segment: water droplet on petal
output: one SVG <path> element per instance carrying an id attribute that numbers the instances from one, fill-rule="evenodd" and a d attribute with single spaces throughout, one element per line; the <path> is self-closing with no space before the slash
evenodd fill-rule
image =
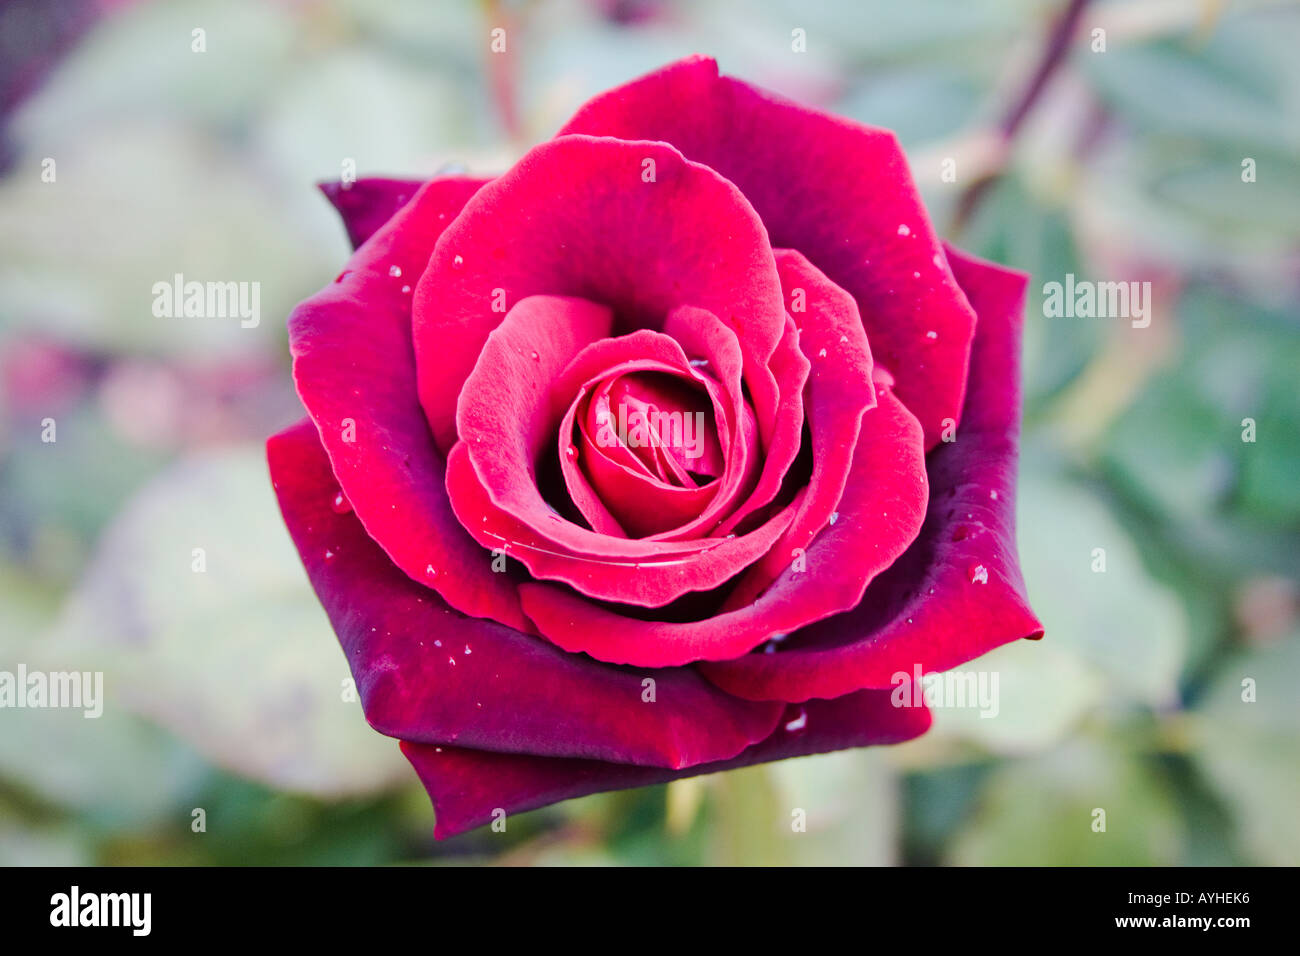
<path id="1" fill-rule="evenodd" d="M 909 236 L 911 233 L 910 227 L 905 224 L 900 224 L 897 231 L 899 236 Z"/>
<path id="2" fill-rule="evenodd" d="M 969 570 L 969 575 L 971 583 L 985 584 L 988 580 L 988 570 L 983 564 L 974 564 Z"/>
<path id="3" fill-rule="evenodd" d="M 535 350 L 531 352 L 531 358 L 535 361 L 540 361 L 540 354 Z"/>
<path id="4" fill-rule="evenodd" d="M 342 491 L 340 490 L 334 497 L 331 503 L 332 510 L 336 513 L 341 514 L 349 513 L 352 509 L 350 502 Z"/>
<path id="5" fill-rule="evenodd" d="M 396 278 L 402 276 L 402 271 L 400 267 L 396 265 L 391 265 L 387 273 L 392 277 Z"/>
<path id="6" fill-rule="evenodd" d="M 829 517 L 829 521 L 831 525 L 835 525 L 839 518 L 839 512 L 832 512 Z"/>
<path id="7" fill-rule="evenodd" d="M 430 577 L 437 577 L 438 571 L 430 563 L 426 568 L 426 574 Z"/>
<path id="8" fill-rule="evenodd" d="M 459 269 L 463 267 L 464 262 L 463 257 L 459 255 L 455 255 L 452 261 L 453 268 Z"/>
<path id="9" fill-rule="evenodd" d="M 793 733 L 803 730 L 807 725 L 807 712 L 805 708 L 800 707 L 797 716 L 785 724 L 785 731 Z"/>
<path id="10" fill-rule="evenodd" d="M 820 358 L 825 358 L 827 355 L 827 350 L 824 348 L 820 349 L 818 354 Z"/>
<path id="11" fill-rule="evenodd" d="M 324 553 L 324 560 L 331 560 L 334 556 L 334 551 L 326 549 Z"/>
<path id="12" fill-rule="evenodd" d="M 938 336 L 935 330 L 930 330 L 925 333 L 925 338 L 930 341 L 936 341 Z"/>

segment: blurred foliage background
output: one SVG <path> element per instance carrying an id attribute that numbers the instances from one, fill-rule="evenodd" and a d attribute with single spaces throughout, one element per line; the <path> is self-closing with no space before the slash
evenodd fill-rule
<path id="1" fill-rule="evenodd" d="M 109 703 L 99 721 L 61 710 L 0 710 L 0 863 L 605 863 L 1294 864 L 1300 861 L 1300 631 L 1296 617 L 1300 530 L 1300 10 L 1295 3 L 1138 0 L 1086 4 L 1060 67 L 1011 136 L 1005 119 L 1024 93 L 1064 3 L 1041 0 L 846 0 L 840 3 L 605 0 L 428 3 L 423 0 L 9 0 L 0 14 L 0 668 L 104 669 Z M 902 747 L 829 755 L 569 803 L 512 819 L 505 834 L 480 831 L 435 845 L 429 803 L 393 743 L 369 730 L 345 687 L 348 670 L 279 520 L 263 464 L 262 439 L 298 417 L 282 320 L 293 304 L 333 278 L 348 252 L 342 228 L 312 182 L 338 178 L 349 157 L 360 174 L 428 175 L 451 162 L 491 174 L 552 133 L 585 97 L 693 51 L 716 55 L 725 71 L 899 134 L 940 231 L 969 250 L 1033 273 L 1025 334 L 1026 426 L 1019 507 L 1023 567 L 1048 638 L 999 649 L 976 666 L 1000 672 L 1000 716 L 938 710 L 932 733 Z M 1042 283 L 1076 277 L 1153 282 L 1153 322 L 1043 317 Z M 151 285 L 173 277 L 261 282 L 262 322 L 153 318 Z M 489 54 L 489 30 L 507 28 L 508 55 Z M 208 574 L 190 573 L 194 546 L 206 548 Z M 808 811 L 808 833 L 791 833 L 792 807 Z M 40 441 L 45 417 L 57 419 L 57 443 Z M 1091 831 L 1094 807 L 1107 810 L 1107 833 Z M 807 53 L 792 52 L 793 29 L 806 30 Z M 193 29 L 206 31 L 206 53 L 191 52 Z M 1096 547 L 1107 550 L 1107 572 L 1091 571 Z M 1242 702 L 1243 679 L 1257 681 L 1257 701 Z"/>

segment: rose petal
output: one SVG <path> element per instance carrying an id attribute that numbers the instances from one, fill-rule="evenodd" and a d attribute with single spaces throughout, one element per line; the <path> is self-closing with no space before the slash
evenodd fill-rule
<path id="1" fill-rule="evenodd" d="M 318 187 L 334 206 L 343 221 L 353 248 L 357 248 L 395 214 L 419 191 L 424 181 L 384 178 L 363 178 L 348 184 L 339 181 L 318 183 Z"/>
<path id="2" fill-rule="evenodd" d="M 929 455 L 930 509 L 918 540 L 893 568 L 874 583 L 858 608 L 791 635 L 773 654 L 753 654 L 731 661 L 701 666 L 703 673 L 729 692 L 749 698 L 793 701 L 836 696 L 862 688 L 888 688 L 900 673 L 911 677 L 918 666 L 925 672 L 950 669 L 1014 639 L 1042 637 L 1042 626 L 1029 607 L 1018 562 L 1014 529 L 1015 481 L 1020 413 L 1020 338 L 1026 277 L 948 248 L 948 257 L 979 317 L 964 415 L 955 442 L 943 444 Z"/>
<path id="3" fill-rule="evenodd" d="M 790 522 L 799 499 L 750 533 L 732 538 L 674 542 L 609 537 L 592 532 L 555 515 L 551 534 L 543 535 L 494 504 L 474 470 L 464 441 L 454 446 L 448 458 L 447 481 L 458 518 L 481 545 L 522 561 L 534 578 L 557 580 L 589 597 L 642 607 L 662 607 L 689 592 L 715 589 L 770 548 Z M 646 550 L 643 558 L 614 551 L 621 547 L 630 551 Z"/>
<path id="4" fill-rule="evenodd" d="M 762 218 L 774 246 L 797 249 L 857 300 L 876 360 L 897 378 L 897 394 L 924 425 L 927 449 L 939 442 L 946 418 L 959 418 L 975 316 L 953 277 L 894 134 L 804 107 L 730 77 L 720 77 L 714 60 L 697 55 L 593 98 L 561 131 L 561 135 L 578 133 L 671 143 L 689 159 L 703 163 L 737 185 Z"/>
<path id="5" fill-rule="evenodd" d="M 686 303 L 710 310 L 737 331 L 749 368 L 764 369 L 780 338 L 785 318 L 773 256 L 762 224 L 737 189 L 710 169 L 687 161 L 667 145 L 568 135 L 534 148 L 514 168 L 479 192 L 440 240 L 416 291 L 414 327 L 420 398 L 440 449 L 447 450 L 456 442 L 455 402 L 489 334 L 503 318 L 494 308 L 503 298 L 508 306 L 533 293 L 573 296 L 610 305 L 626 324 L 615 328 L 618 335 L 639 327 L 658 330 L 673 307 Z M 777 410 L 755 405 L 761 428 L 769 431 Z"/>
<path id="6" fill-rule="evenodd" d="M 733 758 L 680 771 L 669 771 L 597 761 L 528 757 L 403 742 L 402 747 L 429 794 L 436 813 L 435 837 L 442 840 L 484 824 L 503 813 L 514 814 L 597 792 L 644 786 L 778 760 L 862 746 L 900 743 L 925 733 L 932 720 L 926 707 L 893 707 L 888 691 L 852 694 L 834 701 L 814 701 L 787 709 L 773 734 Z"/>
<path id="7" fill-rule="evenodd" d="M 787 568 L 759 598 L 749 605 L 702 620 L 677 622 L 635 619 L 589 601 L 567 589 L 531 582 L 520 583 L 519 591 L 524 610 L 540 633 L 568 651 L 587 653 L 599 660 L 643 666 L 678 666 L 700 661 L 724 661 L 745 653 L 774 635 L 783 635 L 822 618 L 856 607 L 870 580 L 889 567 L 917 536 L 925 512 L 927 487 L 919 423 L 891 393 L 882 390 L 877 407 L 865 413 L 838 519 L 818 535 L 800 561 Z M 803 491 L 783 513 L 800 509 Z"/>
<path id="8" fill-rule="evenodd" d="M 415 580 L 435 586 L 453 608 L 476 617 L 490 617 L 525 631 L 530 627 L 520 613 L 513 583 L 505 576 L 491 573 L 489 559 L 458 523 L 446 495 L 443 458 L 434 445 L 418 401 L 410 332 L 410 287 L 425 265 L 436 238 L 482 183 L 462 178 L 430 181 L 350 258 L 339 279 L 296 307 L 288 322 L 296 388 L 320 435 L 334 471 L 361 522 L 398 567 Z"/>
<path id="9" fill-rule="evenodd" d="M 802 321 L 798 339 L 799 347 L 811 362 L 812 373 L 808 381 L 807 415 L 813 458 L 809 489 L 793 522 L 776 546 L 747 572 L 729 596 L 725 608 L 730 609 L 748 604 L 788 567 L 796 550 L 806 550 L 815 535 L 825 527 L 841 501 L 850 472 L 863 414 L 876 405 L 876 393 L 872 385 L 872 357 L 854 300 L 825 277 L 798 251 L 776 250 L 778 268 L 788 300 L 799 289 L 805 311 L 797 313 Z"/>
<path id="10" fill-rule="evenodd" d="M 284 518 L 349 661 L 368 721 L 380 732 L 410 740 L 556 757 L 582 757 L 656 767 L 680 768 L 733 756 L 770 733 L 783 709 L 779 704 L 742 702 L 716 689 L 690 669 L 631 671 L 562 652 L 545 641 L 492 622 L 464 616 L 448 608 L 436 593 L 413 582 L 394 567 L 337 498 L 338 488 L 313 426 L 305 420 L 268 441 L 268 459 Z M 645 679 L 653 679 L 653 700 L 647 701 Z"/>

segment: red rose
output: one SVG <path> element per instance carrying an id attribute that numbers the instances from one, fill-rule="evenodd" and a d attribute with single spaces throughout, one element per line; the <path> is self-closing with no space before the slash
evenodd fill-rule
<path id="1" fill-rule="evenodd" d="M 434 800 L 439 837 L 564 798 L 786 757 L 909 739 L 928 729 L 928 711 L 890 703 L 896 675 L 950 668 L 1016 638 L 1041 636 L 1018 570 L 1013 525 L 1019 403 L 1018 337 L 1026 278 L 944 247 L 934 235 L 894 135 L 807 109 L 718 73 L 714 61 L 694 57 L 594 99 L 560 132 L 495 181 L 445 177 L 421 184 L 372 179 L 328 190 L 359 247 L 335 282 L 297 308 L 289 320 L 296 386 L 310 418 L 269 441 L 270 468 L 287 524 L 347 655 L 370 723 L 399 740 Z"/>

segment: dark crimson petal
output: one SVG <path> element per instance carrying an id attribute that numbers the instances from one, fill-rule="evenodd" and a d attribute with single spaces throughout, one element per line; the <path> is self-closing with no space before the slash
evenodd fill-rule
<path id="1" fill-rule="evenodd" d="M 318 187 L 334 206 L 343 221 L 353 248 L 357 248 L 414 197 L 424 181 L 382 178 L 363 178 L 348 184 L 336 181 L 319 183 Z"/>
<path id="2" fill-rule="evenodd" d="M 296 307 L 288 322 L 297 391 L 316 426 L 335 472 L 359 519 L 396 565 L 416 580 L 436 588 L 453 608 L 476 617 L 489 617 L 522 630 L 530 629 L 520 612 L 515 588 L 507 576 L 492 573 L 489 559 L 460 526 L 446 496 L 443 459 L 435 446 L 418 402 L 410 332 L 411 285 L 425 265 L 436 238 L 482 184 L 476 180 L 446 179 L 429 182 L 352 256 L 336 281 Z"/>
<path id="3" fill-rule="evenodd" d="M 555 757 L 579 757 L 674 769 L 733 756 L 771 732 L 784 707 L 774 703 L 753 704 L 727 696 L 689 669 L 631 671 L 562 652 L 545 641 L 493 622 L 464 616 L 448 608 L 436 594 L 405 577 L 371 540 L 355 517 L 337 504 L 338 487 L 313 426 L 306 420 L 268 441 L 268 460 L 282 512 L 315 589 L 330 618 L 349 661 L 368 720 L 378 731 L 409 740 Z M 654 701 L 643 700 L 647 677 L 654 680 Z"/>
<path id="4" fill-rule="evenodd" d="M 747 606 L 700 621 L 674 622 L 635 620 L 554 585 L 525 582 L 518 587 L 524 610 L 540 633 L 568 651 L 587 653 L 601 661 L 670 668 L 700 661 L 723 661 L 740 656 L 774 635 L 784 635 L 817 620 L 857 606 L 869 581 L 889 567 L 917 536 L 926 509 L 927 489 L 921 430 L 915 418 L 891 393 L 881 388 L 876 407 L 865 413 L 838 519 L 818 535 L 801 561 L 792 563 L 759 598 Z M 783 513 L 800 509 L 803 492 Z"/>
<path id="5" fill-rule="evenodd" d="M 929 455 L 931 494 L 929 512 L 918 540 L 897 565 L 873 584 L 857 610 L 822 621 L 784 641 L 776 652 L 702 666 L 703 672 L 725 690 L 748 698 L 792 701 L 836 696 L 862 688 L 888 688 L 896 674 L 947 670 L 1017 638 L 1040 638 L 1044 630 L 1028 604 L 1017 556 L 1014 526 L 1015 489 L 1020 411 L 1020 338 L 1026 277 L 949 248 L 947 257 L 979 317 L 964 415 L 955 442 L 943 444 Z"/>
<path id="6" fill-rule="evenodd" d="M 663 140 L 735 183 L 761 216 L 774 246 L 798 249 L 857 301 L 876 359 L 895 375 L 898 395 L 922 423 L 929 449 L 940 440 L 945 418 L 959 418 L 975 317 L 948 266 L 894 134 L 804 107 L 730 77 L 720 77 L 715 60 L 694 56 L 601 95 L 584 105 L 560 134 L 582 133 L 631 140 Z"/>
<path id="7" fill-rule="evenodd" d="M 728 597 L 726 609 L 745 606 L 772 583 L 791 563 L 791 555 L 805 549 L 826 525 L 841 500 L 849 475 L 863 414 L 876 405 L 876 393 L 872 385 L 872 356 L 853 298 L 832 283 L 797 251 L 778 249 L 775 256 L 788 301 L 797 296 L 805 311 L 794 313 L 802 319 L 797 343 L 811 364 L 806 406 L 814 466 L 800 510 L 780 542 L 747 572 Z"/>
<path id="8" fill-rule="evenodd" d="M 427 789 L 435 809 L 435 838 L 443 839 L 488 823 L 496 811 L 518 813 L 592 793 L 643 786 L 772 761 L 863 746 L 899 743 L 921 735 L 930 727 L 931 715 L 925 707 L 894 707 L 887 691 L 855 693 L 833 701 L 814 701 L 787 709 L 773 734 L 731 759 L 694 767 L 681 771 L 669 771 L 598 761 L 528 757 L 404 742 L 401 747 Z"/>
<path id="9" fill-rule="evenodd" d="M 775 264 L 763 225 L 737 188 L 709 168 L 687 161 L 666 143 L 641 143 L 570 135 L 543 144 L 478 193 L 440 240 L 416 289 L 414 331 L 420 397 L 439 448 L 447 452 L 457 439 L 455 416 L 457 398 L 490 332 L 503 320 L 499 308 L 534 294 L 574 296 L 612 306 L 631 325 L 614 329 L 620 334 L 638 327 L 660 329 L 668 312 L 681 303 L 708 309 L 737 331 L 749 369 L 765 369 L 783 331 L 785 316 Z M 777 409 L 761 405 L 755 391 L 755 409 L 763 435 L 771 432 Z"/>

